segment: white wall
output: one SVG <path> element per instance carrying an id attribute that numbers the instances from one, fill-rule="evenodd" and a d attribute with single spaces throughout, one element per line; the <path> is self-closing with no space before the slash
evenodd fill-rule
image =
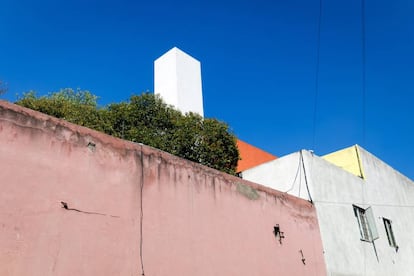
<path id="1" fill-rule="evenodd" d="M 242 178 L 246 179 L 283 192 L 287 192 L 292 195 L 308 200 L 310 200 L 306 189 L 305 180 L 305 174 L 303 173 L 302 158 L 299 152 L 293 153 L 265 163 L 242 172 Z"/>
<path id="2" fill-rule="evenodd" d="M 359 148 L 365 174 L 364 180 L 306 151 L 302 151 L 310 193 L 316 207 L 325 254 L 325 260 L 329 275 L 414 275 L 414 237 L 413 233 L 414 223 L 414 183 L 410 180 L 362 148 Z M 243 178 L 255 182 L 283 191 L 291 189 L 289 193 L 309 200 L 304 180 L 305 173 L 302 167 L 294 182 L 301 154 L 297 152 L 243 172 Z M 363 207 L 371 206 L 374 214 L 376 226 L 379 234 L 379 239 L 375 240 L 378 261 L 372 243 L 361 241 L 358 223 L 353 210 L 353 204 Z M 398 253 L 394 248 L 389 246 L 382 217 L 392 220 L 392 225 L 396 241 L 399 246 Z"/>
<path id="3" fill-rule="evenodd" d="M 179 49 L 174 47 L 155 61 L 154 64 L 154 92 L 162 97 L 166 103 L 172 105 L 184 113 L 189 112 L 197 113 L 204 117 L 203 106 L 202 92 L 201 69 L 200 62 Z"/>

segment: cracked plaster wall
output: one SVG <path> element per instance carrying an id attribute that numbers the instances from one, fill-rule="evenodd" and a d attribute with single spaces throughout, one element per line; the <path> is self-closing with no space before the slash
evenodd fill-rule
<path id="1" fill-rule="evenodd" d="M 325 269 L 321 242 L 315 209 L 308 202 L 173 156 L 149 147 L 124 141 L 26 109 L 0 101 L 0 275 L 141 275 L 141 258 L 146 275 L 325 275 Z M 279 242 L 272 232 L 277 223 L 286 236 Z M 141 220 L 141 187 L 143 192 Z M 300 249 L 305 259 L 303 264 Z"/>

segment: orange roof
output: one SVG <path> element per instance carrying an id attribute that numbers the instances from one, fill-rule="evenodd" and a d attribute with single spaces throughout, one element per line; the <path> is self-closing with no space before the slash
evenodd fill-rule
<path id="1" fill-rule="evenodd" d="M 237 145 L 238 147 L 241 160 L 239 160 L 237 168 L 237 172 L 240 172 L 251 168 L 266 162 L 276 159 L 277 157 L 271 154 L 251 145 L 245 142 L 238 139 L 237 140 Z"/>

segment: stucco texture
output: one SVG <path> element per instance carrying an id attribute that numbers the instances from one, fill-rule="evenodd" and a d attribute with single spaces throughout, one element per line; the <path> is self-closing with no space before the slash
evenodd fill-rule
<path id="1" fill-rule="evenodd" d="M 318 219 L 324 250 L 325 261 L 328 275 L 336 276 L 353 275 L 369 276 L 414 275 L 414 267 L 412 259 L 414 255 L 414 242 L 411 231 L 414 220 L 414 182 L 409 179 L 364 149 L 358 146 L 353 146 L 330 156 L 335 158 L 335 163 L 344 167 L 339 167 L 308 151 L 302 151 L 285 156 L 243 172 L 243 177 L 270 187 L 283 190 L 306 199 L 312 199 L 318 215 Z M 371 242 L 361 240 L 361 233 L 360 226 L 354 211 L 354 205 L 365 209 L 369 207 L 373 213 L 373 224 L 378 233 L 378 238 Z M 390 246 L 383 219 L 391 220 L 393 232 L 398 248 Z M 364 174 L 358 174 L 359 169 Z"/>
<path id="2" fill-rule="evenodd" d="M 0 275 L 221 275 L 326 275 L 321 240 L 314 206 L 308 202 L 173 156 L 150 147 L 121 140 L 26 109 L 0 101 L 0 218 Z M 280 243 L 273 233 L 273 227 L 278 223 L 285 236 Z"/>

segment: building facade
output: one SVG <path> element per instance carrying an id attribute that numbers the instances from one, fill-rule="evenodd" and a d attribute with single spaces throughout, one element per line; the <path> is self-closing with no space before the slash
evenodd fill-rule
<path id="1" fill-rule="evenodd" d="M 324 250 L 324 254 L 328 275 L 414 275 L 414 266 L 411 261 L 414 254 L 414 240 L 412 236 L 411 226 L 414 222 L 414 183 L 409 179 L 361 147 L 357 145 L 320 158 L 311 152 L 303 150 L 277 159 L 247 170 L 242 173 L 243 178 L 307 200 L 313 203 L 316 207 Z"/>

